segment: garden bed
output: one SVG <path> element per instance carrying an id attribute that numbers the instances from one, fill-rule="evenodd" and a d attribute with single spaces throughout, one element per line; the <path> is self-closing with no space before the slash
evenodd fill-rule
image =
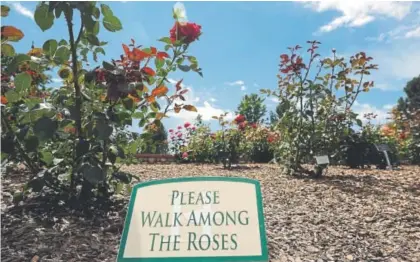
<path id="1" fill-rule="evenodd" d="M 420 167 L 405 166 L 400 171 L 370 170 L 351 170 L 343 168 L 330 168 L 326 177 L 317 180 L 290 178 L 279 175 L 279 168 L 274 165 L 244 165 L 229 171 L 213 165 L 180 165 L 161 164 L 125 167 L 125 171 L 138 175 L 142 181 L 179 176 L 194 176 L 211 175 L 247 177 L 260 180 L 263 192 L 265 219 L 271 261 L 420 261 Z M 11 193 L 24 179 L 24 172 L 2 179 L 3 186 L 2 197 L 2 242 L 1 257 L 2 261 L 52 261 L 115 261 L 125 215 L 128 197 L 115 198 L 115 204 L 109 207 L 103 212 L 92 210 L 86 213 L 70 212 L 68 208 L 47 198 L 43 203 L 31 199 L 16 207 L 11 204 Z"/>

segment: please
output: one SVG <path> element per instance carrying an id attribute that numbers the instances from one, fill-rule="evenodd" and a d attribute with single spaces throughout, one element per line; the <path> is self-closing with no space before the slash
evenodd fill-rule
<path id="1" fill-rule="evenodd" d="M 199 193 L 192 191 L 184 192 L 180 192 L 177 190 L 173 190 L 172 193 L 171 201 L 171 205 L 174 205 L 176 199 L 180 199 L 179 205 L 194 205 L 215 204 L 220 204 L 219 200 L 220 194 L 219 196 L 219 191 L 215 191 L 197 192 Z"/>

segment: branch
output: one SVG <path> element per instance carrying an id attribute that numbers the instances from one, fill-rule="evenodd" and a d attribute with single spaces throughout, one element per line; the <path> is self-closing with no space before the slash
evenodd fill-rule
<path id="1" fill-rule="evenodd" d="M 18 150 L 21 155 L 33 174 L 37 174 L 39 170 L 39 168 L 34 164 L 26 153 L 19 138 L 15 135 L 10 125 L 6 119 L 4 118 L 6 117 L 1 117 L 1 119 L 3 123 L 4 126 L 6 126 L 6 129 L 12 133 L 16 141 L 17 147 Z"/>
<path id="2" fill-rule="evenodd" d="M 77 38 L 75 42 L 76 47 L 77 46 L 81 39 L 82 33 L 83 33 L 84 25 L 82 21 L 81 20 L 81 25 L 79 33 Z"/>

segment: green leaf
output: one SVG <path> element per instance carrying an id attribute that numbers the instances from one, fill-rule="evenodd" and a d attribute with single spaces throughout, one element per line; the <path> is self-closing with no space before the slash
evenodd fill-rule
<path id="1" fill-rule="evenodd" d="M 19 54 L 15 56 L 12 61 L 9 65 L 6 70 L 9 74 L 11 73 L 15 73 L 17 70 L 19 65 L 24 62 L 29 61 L 32 59 L 27 55 L 23 54 Z"/>
<path id="2" fill-rule="evenodd" d="M 39 145 L 39 141 L 37 137 L 35 136 L 29 136 L 28 138 L 24 140 L 25 148 L 26 151 L 31 152 L 36 152 Z"/>
<path id="3" fill-rule="evenodd" d="M 66 47 L 65 46 L 61 46 L 56 52 L 54 58 L 54 59 L 57 63 L 61 64 L 69 60 L 70 58 L 70 50 Z"/>
<path id="4" fill-rule="evenodd" d="M 99 19 L 100 15 L 100 11 L 99 8 L 95 7 L 93 7 L 92 14 L 96 19 Z"/>
<path id="5" fill-rule="evenodd" d="M 1 17 L 7 17 L 9 13 L 10 9 L 8 6 L 2 5 L 1 6 Z"/>
<path id="6" fill-rule="evenodd" d="M 120 172 L 116 172 L 112 174 L 114 178 L 126 184 L 129 184 L 131 182 L 132 178 L 131 174 L 124 172 L 118 171 Z"/>
<path id="7" fill-rule="evenodd" d="M 104 69 L 112 71 L 113 70 L 115 70 L 115 66 L 114 65 L 109 63 L 105 61 L 103 61 L 103 65 Z"/>
<path id="8" fill-rule="evenodd" d="M 52 138 L 57 128 L 57 123 L 51 119 L 47 117 L 41 117 L 35 124 L 33 128 L 34 134 L 38 137 L 40 141 L 44 141 L 48 140 Z"/>
<path id="9" fill-rule="evenodd" d="M 134 105 L 134 103 L 132 99 L 130 98 L 125 98 L 124 100 L 123 98 L 123 102 L 122 100 L 124 107 L 128 110 L 132 110 Z"/>
<path id="10" fill-rule="evenodd" d="M 31 76 L 27 73 L 24 72 L 17 75 L 14 80 L 15 88 L 15 90 L 19 93 L 26 90 L 30 88 L 32 80 Z"/>
<path id="11" fill-rule="evenodd" d="M 356 122 L 358 126 L 362 127 L 363 125 L 362 121 L 360 119 L 356 119 Z"/>
<path id="12" fill-rule="evenodd" d="M 88 42 L 93 45 L 98 46 L 100 45 L 99 39 L 94 35 L 90 34 L 88 34 L 87 37 Z"/>
<path id="13" fill-rule="evenodd" d="M 161 39 L 157 40 L 165 43 L 169 45 L 173 44 L 172 43 L 171 39 L 168 37 L 162 37 L 164 38 L 159 38 Z M 169 50 L 170 45 L 168 48 Z M 165 48 L 166 50 L 166 47 Z"/>
<path id="14" fill-rule="evenodd" d="M 77 158 L 82 156 L 88 153 L 90 148 L 90 144 L 89 142 L 84 140 L 80 140 L 77 144 L 76 147 L 76 156 Z"/>
<path id="15" fill-rule="evenodd" d="M 38 5 L 35 11 L 34 16 L 35 21 L 42 31 L 45 31 L 52 27 L 52 26 L 54 22 L 54 15 L 53 13 L 49 11 L 49 9 L 48 5 L 44 4 L 39 4 L 41 5 Z"/>
<path id="16" fill-rule="evenodd" d="M 178 65 L 178 67 L 181 71 L 186 72 L 190 71 L 190 66 L 186 65 Z"/>
<path id="17" fill-rule="evenodd" d="M 21 124 L 32 123 L 43 117 L 51 118 L 52 117 L 56 114 L 56 110 L 52 105 L 45 103 L 39 103 L 35 105 L 35 106 L 31 111 L 23 113 L 21 118 L 20 120 Z"/>
<path id="18" fill-rule="evenodd" d="M 124 184 L 122 183 L 117 183 L 115 187 L 114 192 L 115 194 L 119 194 L 123 191 L 124 187 Z"/>
<path id="19" fill-rule="evenodd" d="M 70 69 L 64 67 L 62 68 L 58 71 L 58 73 L 59 77 L 63 79 L 68 79 L 71 74 L 71 73 Z"/>
<path id="20" fill-rule="evenodd" d="M 10 90 L 6 92 L 5 95 L 8 101 L 8 102 L 13 103 L 19 101 L 21 97 L 20 96 L 15 90 Z"/>
<path id="21" fill-rule="evenodd" d="M 113 13 L 111 9 L 108 5 L 104 4 L 101 4 L 101 10 L 102 14 L 106 17 L 107 16 L 113 16 Z"/>
<path id="22" fill-rule="evenodd" d="M 157 69 L 159 69 L 163 67 L 165 63 L 165 60 L 157 59 L 155 59 L 155 65 Z"/>
<path id="23" fill-rule="evenodd" d="M 92 29 L 92 33 L 95 35 L 99 35 L 98 34 L 100 30 L 100 25 L 99 21 L 95 21 L 94 25 Z"/>
<path id="24" fill-rule="evenodd" d="M 61 42 L 58 43 L 59 46 L 68 45 L 67 41 L 63 39 L 59 41 Z"/>
<path id="25" fill-rule="evenodd" d="M 122 29 L 122 25 L 120 21 L 117 17 L 113 16 L 105 16 L 103 20 L 103 25 L 107 30 L 111 32 L 115 32 L 120 30 Z"/>
<path id="26" fill-rule="evenodd" d="M 87 167 L 83 168 L 83 174 L 84 178 L 88 181 L 93 185 L 97 185 L 99 182 L 103 181 L 106 177 L 105 173 L 103 171 L 100 167 L 96 166 L 92 166 L 90 165 Z"/>
<path id="27" fill-rule="evenodd" d="M 14 50 L 13 46 L 9 45 L 11 44 L 3 43 L 5 44 L 1 44 L 1 51 L 2 55 L 7 56 L 13 56 L 15 54 L 15 50 Z"/>
<path id="28" fill-rule="evenodd" d="M 43 45 L 43 49 L 46 54 L 52 56 L 54 55 L 57 49 L 58 45 L 57 41 L 53 39 L 49 39 L 51 40 L 47 40 Z"/>
<path id="29" fill-rule="evenodd" d="M 132 114 L 132 118 L 139 119 L 140 119 L 144 118 L 144 114 L 141 112 L 136 112 Z"/>
<path id="30" fill-rule="evenodd" d="M 41 154 L 41 160 L 45 162 L 47 166 L 51 166 L 53 163 L 53 156 L 51 152 L 46 151 L 42 151 Z"/>
<path id="31" fill-rule="evenodd" d="M 31 110 L 36 106 L 41 103 L 42 103 L 42 99 L 40 98 L 34 97 L 36 98 L 28 98 L 24 100 L 26 101 L 24 101 L 26 106 L 27 106 L 29 110 Z"/>
<path id="32" fill-rule="evenodd" d="M 111 135 L 113 131 L 113 127 L 107 124 L 103 121 L 98 121 L 96 124 L 95 129 L 97 136 L 100 140 L 104 140 L 108 139 L 110 135 Z"/>
<path id="33" fill-rule="evenodd" d="M 60 3 L 55 7 L 54 12 L 55 10 L 55 17 L 58 18 L 60 17 L 62 12 L 64 11 L 65 3 Z"/>
<path id="34" fill-rule="evenodd" d="M 101 54 L 106 55 L 105 50 L 103 48 L 99 47 L 98 46 L 95 50 L 96 53 L 103 53 Z"/>
<path id="35" fill-rule="evenodd" d="M 139 127 L 144 127 L 144 126 L 147 122 L 147 120 L 148 119 L 144 118 L 140 120 L 139 123 Z"/>

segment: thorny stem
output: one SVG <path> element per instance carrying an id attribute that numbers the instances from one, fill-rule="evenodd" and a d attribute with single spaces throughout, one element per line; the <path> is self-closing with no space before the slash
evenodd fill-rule
<path id="1" fill-rule="evenodd" d="M 70 12 L 65 12 L 65 17 L 68 29 L 69 36 L 70 40 L 70 47 L 72 55 L 72 64 L 73 82 L 75 90 L 75 109 L 76 111 L 75 118 L 77 134 L 79 138 L 79 144 L 82 137 L 81 109 L 82 107 L 81 90 L 78 81 L 77 46 L 77 41 L 79 41 L 82 33 L 83 27 L 83 21 L 82 24 L 78 39 L 76 42 L 74 38 L 72 18 Z M 71 177 L 70 188 L 72 192 L 75 187 L 74 169 L 71 173 Z"/>
<path id="2" fill-rule="evenodd" d="M 300 74 L 298 75 L 300 82 L 300 87 L 298 97 L 300 104 L 300 116 L 298 130 L 298 138 L 296 142 L 297 144 L 296 152 L 295 161 L 294 161 L 297 167 L 300 166 L 300 147 L 301 133 L 303 122 L 303 109 L 304 111 L 303 104 L 303 94 L 304 88 L 303 86 L 307 79 L 314 57 L 313 53 L 312 52 L 309 63 L 303 80 Z M 309 98 L 312 100 L 312 97 Z M 310 147 L 311 149 L 311 144 Z"/>

